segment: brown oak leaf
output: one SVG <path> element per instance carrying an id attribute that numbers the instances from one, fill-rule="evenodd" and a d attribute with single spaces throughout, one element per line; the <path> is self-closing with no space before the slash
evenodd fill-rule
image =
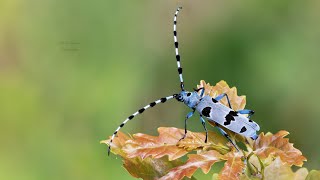
<path id="1" fill-rule="evenodd" d="M 205 138 L 205 133 L 203 132 L 194 132 L 188 131 L 187 135 L 183 140 L 179 141 L 177 145 L 180 147 L 187 149 L 189 151 L 196 150 L 197 148 L 201 148 L 204 150 L 214 150 L 218 151 L 222 154 L 225 154 L 230 151 L 230 148 L 227 147 L 226 144 L 228 141 L 221 133 L 217 133 L 212 131 L 208 131 L 208 142 L 206 143 L 204 142 Z"/>
<path id="2" fill-rule="evenodd" d="M 123 148 L 128 140 L 131 140 L 132 138 L 119 131 L 117 134 L 117 136 L 114 140 L 112 144 L 111 142 L 111 152 L 115 154 L 117 154 L 123 157 L 126 157 L 126 153 L 123 150 Z M 109 145 L 110 139 L 106 140 L 100 141 L 100 143 Z"/>
<path id="3" fill-rule="evenodd" d="M 160 158 L 166 155 L 168 155 L 170 161 L 174 160 L 183 156 L 189 152 L 186 149 L 178 147 L 177 144 L 184 133 L 183 129 L 159 127 L 161 128 L 158 128 L 159 136 L 152 136 L 140 133 L 133 135 L 133 139 L 128 141 L 123 149 L 127 154 L 127 158 L 140 157 L 143 159 L 149 156 L 152 156 L 152 158 Z"/>
<path id="4" fill-rule="evenodd" d="M 155 159 L 150 157 L 143 159 L 139 157 L 136 157 L 132 158 L 128 157 L 126 152 L 123 149 L 127 142 L 132 140 L 132 138 L 119 131 L 117 134 L 117 139 L 116 137 L 111 145 L 112 147 L 111 151 L 115 154 L 116 154 L 120 155 L 123 159 L 123 165 L 125 168 L 133 177 L 140 178 L 147 180 L 151 180 L 159 178 L 167 174 L 169 171 L 171 169 L 182 164 L 182 161 L 178 160 L 168 161 L 168 157 L 164 157 Z M 105 141 L 101 141 L 101 143 L 108 144 L 110 140 L 103 140 Z"/>
<path id="5" fill-rule="evenodd" d="M 160 180 L 172 179 L 173 180 L 179 180 L 186 176 L 187 177 L 191 178 L 192 176 L 198 168 L 201 168 L 202 172 L 206 174 L 210 171 L 211 167 L 213 164 L 222 160 L 222 155 L 218 152 L 214 150 L 210 150 L 212 151 L 204 151 L 198 154 L 192 154 L 188 155 L 189 158 L 186 163 L 180 166 L 174 168 L 170 170 L 168 174 L 160 178 Z"/>
<path id="6" fill-rule="evenodd" d="M 225 138 L 219 134 L 213 132 L 209 132 L 209 137 L 208 143 L 204 143 L 205 133 L 196 133 L 188 131 L 186 138 L 180 141 L 184 134 L 184 130 L 176 128 L 170 127 L 161 127 L 158 128 L 159 136 L 152 136 L 140 133 L 133 135 L 133 139 L 127 141 L 123 149 L 127 154 L 127 158 L 140 157 L 143 159 L 149 156 L 156 158 L 160 158 L 166 155 L 168 155 L 170 161 L 179 158 L 183 156 L 189 152 L 198 148 L 215 149 L 222 153 L 226 153 L 229 151 L 228 147 L 224 146 L 226 142 Z"/>
<path id="7" fill-rule="evenodd" d="M 157 179 L 167 174 L 173 168 L 182 164 L 183 164 L 182 161 L 178 160 L 168 161 L 168 157 L 164 157 L 156 159 L 150 157 L 143 159 L 139 158 L 141 157 L 138 157 L 134 158 L 124 158 L 123 162 L 124 164 L 123 165 L 125 168 L 132 176 L 137 178 L 141 178 L 145 180 L 150 180 Z"/>
<path id="8" fill-rule="evenodd" d="M 289 143 L 289 138 L 283 138 L 289 134 L 287 131 L 279 131 L 278 133 L 274 134 L 268 133 L 264 135 L 264 133 L 261 133 L 256 141 L 254 142 L 253 147 L 254 153 L 260 157 L 261 159 L 265 159 L 269 157 L 270 155 L 275 157 L 279 156 L 283 162 L 285 162 L 289 164 L 290 165 L 302 166 L 304 161 L 306 161 L 306 158 L 302 155 L 301 151 L 295 148 L 294 148 L 292 143 Z"/>
<path id="9" fill-rule="evenodd" d="M 212 86 L 208 83 L 207 83 L 203 80 L 201 80 L 200 83 L 201 84 L 196 87 L 199 88 L 204 87 L 205 89 L 205 95 L 208 95 L 214 98 L 223 93 L 226 93 L 228 96 L 233 109 L 235 110 L 239 110 L 244 109 L 244 108 L 246 104 L 246 96 L 238 96 L 237 93 L 237 88 L 235 87 L 230 88 L 228 84 L 224 81 L 222 80 L 219 82 L 214 86 Z M 228 103 L 226 98 L 222 98 L 220 102 L 225 105 L 228 106 Z"/>
<path id="10" fill-rule="evenodd" d="M 224 165 L 224 166 L 219 174 L 218 178 L 221 180 L 240 179 L 240 175 L 243 173 L 245 165 L 243 159 L 242 161 L 243 154 L 240 152 L 231 152 L 222 157 L 226 160 L 227 160 Z"/>

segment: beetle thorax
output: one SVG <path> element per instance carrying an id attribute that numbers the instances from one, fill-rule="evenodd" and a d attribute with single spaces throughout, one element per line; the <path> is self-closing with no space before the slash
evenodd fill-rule
<path id="1" fill-rule="evenodd" d="M 195 108 L 195 107 L 199 102 L 201 98 L 200 97 L 197 92 L 181 91 L 178 95 L 177 93 L 176 99 L 181 102 L 184 102 L 187 106 L 191 108 Z"/>

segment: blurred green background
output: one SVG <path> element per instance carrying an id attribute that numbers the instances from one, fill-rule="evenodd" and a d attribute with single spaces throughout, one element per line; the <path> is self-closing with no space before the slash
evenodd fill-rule
<path id="1" fill-rule="evenodd" d="M 112 179 L 118 177 L 125 179 L 133 179 L 121 166 L 121 159 L 114 156 L 107 157 L 106 145 L 100 145 L 99 141 L 107 138 L 127 116 L 151 101 L 179 92 L 179 85 L 174 54 L 172 27 L 174 10 L 181 4 L 183 8 L 178 19 L 178 31 L 184 76 L 187 89 L 191 90 L 202 79 L 213 84 L 222 79 L 227 81 L 230 86 L 237 86 L 239 94 L 247 94 L 247 108 L 254 109 L 256 113 L 253 119 L 259 123 L 263 132 L 276 132 L 283 129 L 290 132 L 290 140 L 309 159 L 305 166 L 309 169 L 319 169 L 320 165 L 319 141 L 320 113 L 319 79 L 320 75 L 320 0 L 281 0 L 257 1 L 253 0 L 235 1 L 216 0 L 190 1 L 149 1 L 145 0 L 135 1 L 28 0 L 0 0 L 0 179 L 26 180 L 41 179 Z M 150 110 L 126 125 L 123 131 L 127 133 L 135 133 L 139 132 L 155 134 L 158 126 L 171 126 L 183 128 L 183 118 L 190 109 L 173 101 Z M 197 115 L 190 120 L 189 130 L 203 131 Z"/>

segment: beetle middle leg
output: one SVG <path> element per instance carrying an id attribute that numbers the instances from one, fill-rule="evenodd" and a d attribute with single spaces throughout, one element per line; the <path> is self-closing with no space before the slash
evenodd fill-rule
<path id="1" fill-rule="evenodd" d="M 226 93 L 222 93 L 224 94 L 221 94 L 214 98 L 216 101 L 219 101 L 224 97 L 228 98 L 227 99 L 228 104 L 230 109 L 232 109 L 232 108 L 229 97 L 228 96 Z"/>

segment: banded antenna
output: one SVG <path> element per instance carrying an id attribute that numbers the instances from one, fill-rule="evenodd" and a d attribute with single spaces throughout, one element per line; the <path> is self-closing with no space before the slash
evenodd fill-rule
<path id="1" fill-rule="evenodd" d="M 181 86 L 182 91 L 178 94 L 161 98 L 145 106 L 134 113 L 125 119 L 118 127 L 114 132 L 110 140 L 109 144 L 108 155 L 109 155 L 113 141 L 120 129 L 128 122 L 138 115 L 143 113 L 148 109 L 155 106 L 160 103 L 164 103 L 173 98 L 185 104 L 193 110 L 186 115 L 185 122 L 185 134 L 180 140 L 185 138 L 187 133 L 187 119 L 191 118 L 195 111 L 199 112 L 201 121 L 204 128 L 206 132 L 206 136 L 205 143 L 207 142 L 208 133 L 206 128 L 205 121 L 202 116 L 206 117 L 208 121 L 216 123 L 221 133 L 239 150 L 236 145 L 225 131 L 221 127 L 228 129 L 238 134 L 255 139 L 258 137 L 256 133 L 260 129 L 258 124 L 248 118 L 253 115 L 254 111 L 246 109 L 235 111 L 232 109 L 230 101 L 228 96 L 225 92 L 214 98 L 210 96 L 206 95 L 204 97 L 204 88 L 195 89 L 195 92 L 184 91 L 184 84 L 182 74 L 182 68 L 180 62 L 180 56 L 178 50 L 178 46 L 176 26 L 177 22 L 177 16 L 182 7 L 178 7 L 175 13 L 174 20 L 174 24 L 173 28 L 175 49 L 177 64 Z M 227 99 L 229 107 L 224 105 L 219 102 L 224 96 Z M 198 92 L 201 89 L 200 100 Z M 242 114 L 248 114 L 248 117 L 240 115 Z"/>
<path id="2" fill-rule="evenodd" d="M 156 105 L 160 103 L 164 103 L 173 98 L 178 95 L 176 94 L 172 96 L 169 96 L 162 98 L 150 103 L 150 104 L 147 105 L 137 111 L 131 115 L 120 124 L 113 134 L 109 143 L 108 151 L 108 155 L 110 155 L 111 145 L 115 137 L 118 132 L 127 122 L 131 120 L 136 116 L 143 113 L 145 110 L 151 108 L 149 107 L 154 107 Z"/>
<path id="3" fill-rule="evenodd" d="M 178 49 L 177 30 L 176 32 L 177 16 L 179 12 L 182 8 L 183 7 L 178 7 L 175 13 L 174 18 L 173 29 L 174 39 L 175 51 L 177 64 L 179 76 L 181 84 L 180 85 L 182 91 L 186 90 L 184 88 L 184 83 L 182 73 L 182 69 L 181 65 L 179 52 Z"/>

